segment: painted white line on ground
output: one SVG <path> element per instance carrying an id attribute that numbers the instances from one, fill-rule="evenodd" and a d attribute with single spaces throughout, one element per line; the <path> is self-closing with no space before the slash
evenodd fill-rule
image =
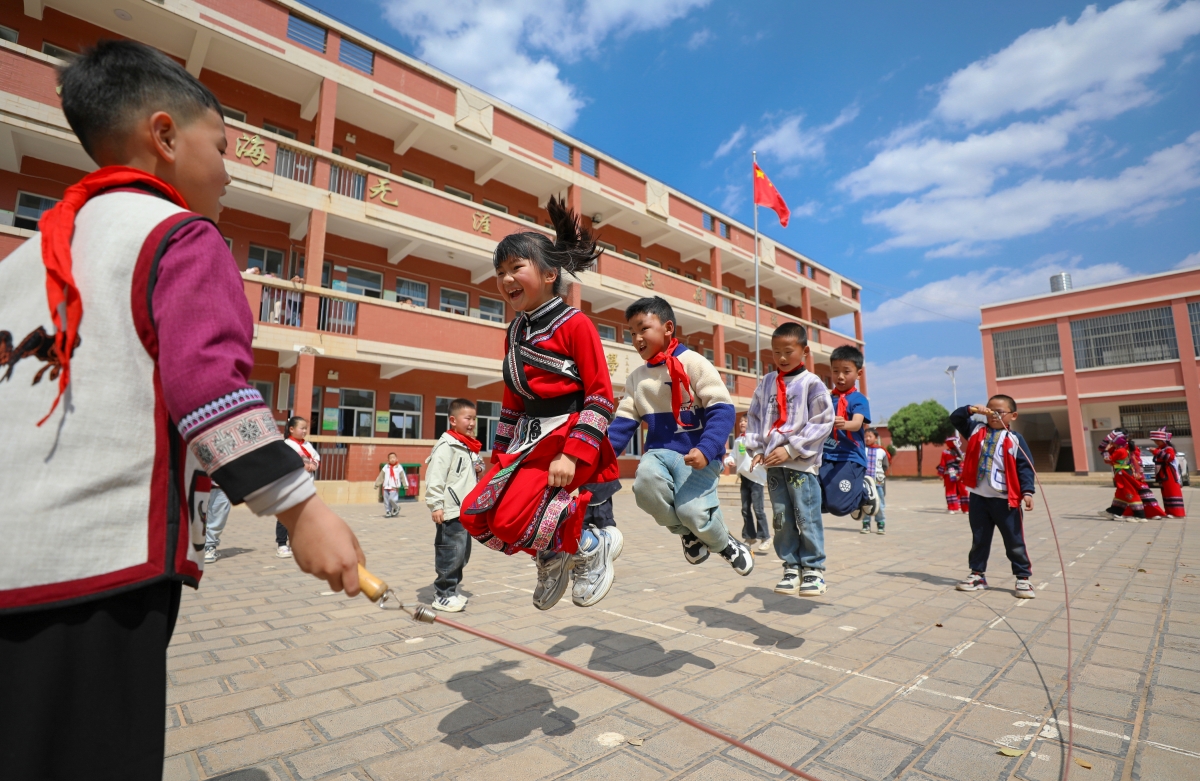
<path id="1" fill-rule="evenodd" d="M 1067 567 L 1069 567 L 1073 566 L 1076 562 L 1074 561 L 1067 563 Z"/>
<path id="2" fill-rule="evenodd" d="M 1059 572 L 1055 573 L 1052 577 L 1059 577 L 1063 574 L 1061 570 Z"/>
<path id="3" fill-rule="evenodd" d="M 991 623 L 986 627 L 990 629 L 997 627 L 996 626 L 1005 620 L 1006 616 L 1000 616 Z"/>
<path id="4" fill-rule="evenodd" d="M 953 657 L 957 657 L 976 643 L 973 641 L 969 641 L 961 644 L 950 651 L 949 655 Z"/>
<path id="5" fill-rule="evenodd" d="M 898 695 L 900 697 L 905 697 L 912 691 L 917 689 L 924 681 L 928 680 L 928 676 L 923 675 L 919 675 L 915 681 L 908 687 L 901 690 Z"/>
<path id="6" fill-rule="evenodd" d="M 1042 590 L 1046 588 L 1049 584 L 1048 582 L 1043 582 L 1037 586 L 1037 590 Z"/>

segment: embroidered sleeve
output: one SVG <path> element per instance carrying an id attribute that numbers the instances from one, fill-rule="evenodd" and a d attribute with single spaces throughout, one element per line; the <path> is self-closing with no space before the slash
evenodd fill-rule
<path id="1" fill-rule="evenodd" d="M 615 414 L 611 377 L 597 330 L 588 317 L 572 317 L 562 328 L 571 328 L 569 344 L 571 355 L 578 367 L 585 397 L 584 405 L 577 422 L 568 435 L 564 453 L 588 464 L 596 463 L 599 449 L 607 434 L 609 426 Z"/>

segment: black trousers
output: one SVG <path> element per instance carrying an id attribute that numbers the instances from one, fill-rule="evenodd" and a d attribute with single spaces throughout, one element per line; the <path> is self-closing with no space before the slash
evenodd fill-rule
<path id="1" fill-rule="evenodd" d="M 23 781 L 161 781 L 164 761 L 167 649 L 179 610 L 181 583 L 165 581 L 73 606 L 0 616 L 0 777 Z"/>
<path id="2" fill-rule="evenodd" d="M 436 578 L 434 584 L 436 597 L 449 597 L 456 593 L 458 585 L 462 582 L 464 566 L 469 562 L 471 547 L 471 537 L 458 519 L 452 519 L 436 525 L 435 550 L 435 562 Z"/>
<path id="3" fill-rule="evenodd" d="M 1029 578 L 1032 572 L 1023 532 L 1023 516 L 1021 507 L 1010 508 L 1007 498 L 984 497 L 973 493 L 969 497 L 969 521 L 973 539 L 969 557 L 969 567 L 974 572 L 985 573 L 993 538 L 993 532 L 998 529 L 1001 535 L 1007 556 L 1011 563 L 1013 574 L 1018 578 Z"/>
<path id="4" fill-rule="evenodd" d="M 771 537 L 770 530 L 764 509 L 764 486 L 757 483 L 744 476 L 739 476 L 741 505 L 743 524 L 742 539 L 751 539 L 766 540 Z"/>
<path id="5" fill-rule="evenodd" d="M 613 508 L 613 502 L 610 497 L 608 500 L 595 504 L 589 504 L 585 512 L 583 523 L 585 527 L 592 526 L 598 529 L 613 527 L 617 526 L 614 515 Z"/>
<path id="6" fill-rule="evenodd" d="M 275 531 L 276 545 L 279 546 L 287 545 L 289 540 L 287 529 L 281 522 L 277 521 Z"/>

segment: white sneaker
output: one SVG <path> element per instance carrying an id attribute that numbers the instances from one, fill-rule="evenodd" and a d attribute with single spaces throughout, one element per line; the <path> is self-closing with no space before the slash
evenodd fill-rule
<path id="1" fill-rule="evenodd" d="M 598 541 L 597 546 L 590 551 L 579 551 L 574 556 L 574 583 L 572 589 L 572 599 L 575 606 L 586 607 L 593 606 L 606 596 L 612 585 L 615 573 L 613 564 L 620 555 L 623 547 L 623 535 L 617 527 L 592 530 Z"/>
<path id="2" fill-rule="evenodd" d="M 533 605 L 540 610 L 548 610 L 559 601 L 570 583 L 570 578 L 573 565 L 573 557 L 569 554 L 561 551 L 547 558 L 540 554 L 535 554 L 534 559 L 537 569 L 537 582 L 533 595 Z"/>
<path id="3" fill-rule="evenodd" d="M 1023 599 L 1031 599 L 1036 597 L 1036 593 L 1029 580 L 1027 579 L 1018 578 L 1015 583 L 1015 597 Z"/>
<path id="4" fill-rule="evenodd" d="M 769 553 L 772 549 L 772 543 L 770 537 L 765 539 L 761 540 L 755 549 L 759 553 Z"/>
<path id="5" fill-rule="evenodd" d="M 800 572 L 798 568 L 794 567 L 785 567 L 783 578 L 774 588 L 774 593 L 794 595 L 798 593 L 800 581 Z"/>
<path id="6" fill-rule="evenodd" d="M 206 563 L 214 563 L 220 557 L 218 551 L 214 548 L 205 548 L 203 560 Z"/>
<path id="7" fill-rule="evenodd" d="M 826 584 L 823 578 L 823 571 L 812 569 L 807 569 L 802 572 L 802 577 L 798 592 L 798 596 L 819 596 L 826 593 Z"/>
<path id="8" fill-rule="evenodd" d="M 279 558 L 291 558 L 293 554 L 289 545 L 286 544 L 278 546 L 276 556 Z"/>
<path id="9" fill-rule="evenodd" d="M 454 613 L 463 611 L 467 604 L 467 599 L 459 594 L 455 594 L 448 597 L 438 597 L 433 601 L 432 606 L 435 610 Z"/>

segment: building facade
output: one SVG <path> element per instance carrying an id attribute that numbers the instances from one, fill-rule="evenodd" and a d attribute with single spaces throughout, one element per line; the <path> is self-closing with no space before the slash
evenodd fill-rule
<path id="1" fill-rule="evenodd" d="M 1166 424 L 1173 433 L 1175 446 L 1194 463 L 1193 432 L 1200 423 L 1200 375 L 1197 368 L 1200 346 L 1200 268 L 1144 276 L 984 306 L 981 329 L 989 393 L 1007 393 L 1019 402 L 1019 426 L 1029 442 L 1039 470 L 1085 472 L 1106 470 L 1098 450 L 1099 441 L 1115 427 L 1122 427 L 1144 446 L 1150 432 Z"/>
<path id="2" fill-rule="evenodd" d="M 446 403 L 459 396 L 478 401 L 481 439 L 490 447 L 502 398 L 501 361 L 505 324 L 513 314 L 497 293 L 490 259 L 497 240 L 514 231 L 548 231 L 547 200 L 560 195 L 583 216 L 605 249 L 595 269 L 573 280 L 566 299 L 593 319 L 601 333 L 617 393 L 638 361 L 621 312 L 641 295 L 660 294 L 675 307 L 684 341 L 718 365 L 740 409 L 745 409 L 755 383 L 754 239 L 748 227 L 495 98 L 291 0 L 143 0 L 116 7 L 84 0 L 23 0 L 0 8 L 0 257 L 33 234 L 39 216 L 60 198 L 64 188 L 95 167 L 69 130 L 56 95 L 55 67 L 100 38 L 126 38 L 153 45 L 176 59 L 211 89 L 225 107 L 231 178 L 219 225 L 243 271 L 246 297 L 256 321 L 254 380 L 282 422 L 290 413 L 307 417 L 324 458 L 321 476 L 332 499 L 355 500 L 391 450 L 405 463 L 420 464 L 445 426 Z M 763 238 L 759 244 L 764 367 L 770 363 L 769 333 L 780 322 L 800 322 L 810 329 L 814 371 L 827 379 L 829 351 L 842 344 L 862 345 L 859 286 L 790 248 Z M 854 338 L 830 330 L 830 318 L 851 314 L 855 320 Z"/>

